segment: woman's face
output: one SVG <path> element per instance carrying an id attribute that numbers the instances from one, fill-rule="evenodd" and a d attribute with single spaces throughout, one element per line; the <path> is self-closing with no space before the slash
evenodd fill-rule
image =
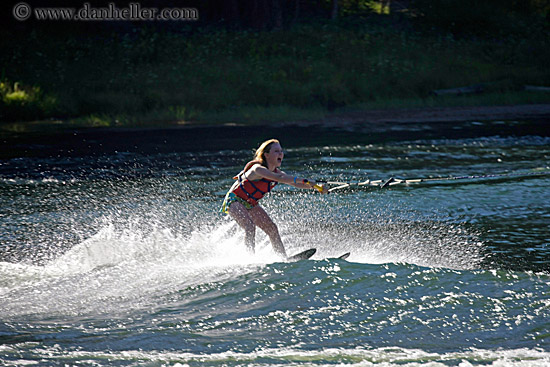
<path id="1" fill-rule="evenodd" d="M 282 161 L 284 157 L 284 153 L 282 148 L 280 144 L 276 143 L 275 143 L 271 145 L 270 150 L 269 152 L 264 153 L 267 162 L 269 167 L 273 169 L 281 166 Z"/>

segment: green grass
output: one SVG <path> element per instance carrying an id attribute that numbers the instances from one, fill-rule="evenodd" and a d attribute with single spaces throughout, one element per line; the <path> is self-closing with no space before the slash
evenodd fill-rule
<path id="1" fill-rule="evenodd" d="M 62 121 L 61 125 L 98 126 L 133 126 L 183 124 L 191 122 L 218 123 L 252 123 L 319 118 L 347 108 L 359 109 L 492 104 L 550 103 L 549 93 L 528 93 L 522 91 L 524 85 L 550 85 L 550 38 L 547 33 L 527 38 L 509 36 L 491 39 L 456 39 L 450 36 L 395 29 L 391 24 L 354 23 L 300 25 L 292 29 L 273 32 L 258 32 L 211 30 L 189 34 L 162 33 L 144 29 L 130 34 L 65 35 L 61 37 L 38 31 L 27 34 L 0 35 L 2 49 L 11 51 L 1 54 L 0 123 L 41 120 Z M 484 83 L 487 92 L 479 95 L 441 98 L 432 96 L 431 90 L 465 86 Z"/>

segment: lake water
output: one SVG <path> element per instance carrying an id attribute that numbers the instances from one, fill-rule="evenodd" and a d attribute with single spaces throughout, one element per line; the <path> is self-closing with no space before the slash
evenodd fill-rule
<path id="1" fill-rule="evenodd" d="M 547 120 L 392 125 L 379 130 L 357 124 L 342 128 L 322 126 L 180 128 L 167 130 L 68 131 L 51 137 L 47 133 L 3 140 L 0 157 L 0 365 L 164 366 L 550 366 L 550 131 Z M 218 211 L 225 192 L 258 143 L 277 136 L 286 150 L 282 169 L 309 178 L 351 182 L 370 180 L 437 178 L 441 180 L 394 186 L 353 186 L 324 196 L 280 185 L 261 202 L 278 225 L 288 254 L 314 247 L 318 250 L 311 260 L 285 264 L 276 257 L 265 235 L 258 230 L 256 256 L 246 253 L 241 229 Z M 350 251 L 347 261 L 332 258 Z"/>

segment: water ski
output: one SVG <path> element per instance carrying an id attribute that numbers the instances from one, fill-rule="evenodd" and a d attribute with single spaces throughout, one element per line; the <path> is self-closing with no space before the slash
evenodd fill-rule
<path id="1" fill-rule="evenodd" d="M 350 256 L 350 252 L 346 252 L 348 253 L 344 253 L 344 254 L 337 257 L 332 257 L 326 258 L 329 260 L 337 260 L 342 259 L 340 260 L 345 260 Z"/>
<path id="2" fill-rule="evenodd" d="M 343 260 L 347 259 L 350 255 L 350 252 L 348 252 L 338 257 L 338 259 L 342 259 Z"/>
<path id="3" fill-rule="evenodd" d="M 315 254 L 316 250 L 315 248 L 311 248 L 313 249 L 309 249 L 287 258 L 288 261 L 295 261 L 308 259 Z"/>

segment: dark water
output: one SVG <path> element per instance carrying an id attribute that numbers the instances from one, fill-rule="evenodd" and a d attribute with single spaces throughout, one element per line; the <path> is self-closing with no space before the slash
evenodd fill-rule
<path id="1" fill-rule="evenodd" d="M 397 125 L 381 131 L 358 125 L 342 129 L 327 127 L 244 128 L 232 127 L 138 131 L 71 131 L 52 139 L 48 134 L 5 139 L 0 152 L 0 365 L 167 366 L 544 366 L 550 364 L 550 174 L 550 130 L 546 121 Z M 286 150 L 283 170 L 308 177 L 349 182 L 384 179 L 442 178 L 434 181 L 386 187 L 354 186 L 322 196 L 280 185 L 262 204 L 276 221 L 289 254 L 311 247 L 319 249 L 311 262 L 283 263 L 274 255 L 264 234 L 258 232 L 256 257 L 245 253 L 242 230 L 218 211 L 223 195 L 259 141 L 278 136 Z M 350 250 L 348 261 L 330 259 Z"/>

